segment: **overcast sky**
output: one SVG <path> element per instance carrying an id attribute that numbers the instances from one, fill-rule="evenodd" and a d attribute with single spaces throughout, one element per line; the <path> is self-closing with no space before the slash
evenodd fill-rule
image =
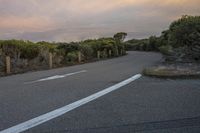
<path id="1" fill-rule="evenodd" d="M 48 41 L 72 41 L 81 40 L 89 38 L 95 38 L 111 36 L 117 32 L 123 31 L 128 33 L 128 38 L 143 38 L 152 35 L 158 35 L 169 26 L 170 22 L 185 14 L 192 15 L 200 15 L 200 0 L 0 0 L 0 39 L 22 39 L 35 41 L 39 41 L 43 40 Z"/>

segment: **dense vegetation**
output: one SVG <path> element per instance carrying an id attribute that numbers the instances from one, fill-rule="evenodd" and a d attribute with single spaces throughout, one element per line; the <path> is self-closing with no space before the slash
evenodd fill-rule
<path id="1" fill-rule="evenodd" d="M 36 68 L 36 70 L 38 66 L 48 66 L 49 53 L 52 53 L 53 57 L 53 66 L 57 67 L 57 66 L 74 63 L 78 62 L 78 56 L 81 56 L 83 62 L 97 59 L 97 57 L 103 58 L 114 57 L 125 54 L 125 50 L 153 51 L 157 51 L 163 53 L 166 57 L 166 61 L 200 61 L 200 16 L 188 16 L 186 15 L 171 23 L 168 30 L 163 31 L 159 37 L 153 36 L 146 39 L 133 39 L 128 41 L 124 43 L 124 39 L 126 38 L 127 34 L 122 32 L 116 34 L 112 37 L 108 38 L 92 39 L 79 42 L 73 42 L 69 43 L 63 42 L 56 43 L 44 42 L 45 41 L 35 43 L 35 42 L 20 40 L 0 40 L 0 70 L 5 69 L 5 56 L 10 56 L 12 68 L 19 68 L 23 70 L 26 68 L 33 69 L 31 68 Z"/>
<path id="2" fill-rule="evenodd" d="M 15 56 L 22 58 L 26 58 L 30 59 L 34 58 L 38 56 L 40 50 L 46 50 L 53 53 L 54 52 L 59 52 L 64 54 L 65 55 L 69 54 L 70 53 L 80 51 L 87 56 L 94 56 L 94 53 L 96 56 L 96 52 L 99 51 L 105 51 L 112 50 L 113 54 L 113 56 L 117 56 L 117 51 L 123 50 L 124 46 L 123 43 L 122 43 L 126 36 L 126 33 L 118 33 L 112 38 L 103 38 L 91 40 L 87 40 L 79 42 L 73 42 L 69 43 L 61 42 L 57 43 L 43 42 L 45 41 L 35 43 L 30 41 L 18 40 L 0 40 L 0 48 L 6 56 L 7 55 L 8 55 L 12 57 Z"/>
<path id="3" fill-rule="evenodd" d="M 188 16 L 186 15 L 181 18 L 171 23 L 168 30 L 162 32 L 162 33 L 160 37 L 152 36 L 150 38 L 146 39 L 140 39 L 142 40 L 135 39 L 127 41 L 125 46 L 127 50 L 131 50 L 150 51 L 159 51 L 163 53 L 165 55 L 170 55 L 172 58 L 169 60 L 181 60 L 186 59 L 192 61 L 199 61 L 200 59 L 200 16 Z"/>
<path id="4" fill-rule="evenodd" d="M 158 51 L 160 46 L 159 38 L 155 36 L 152 36 L 148 39 L 133 39 L 126 42 L 125 45 L 126 49 L 129 50 L 145 51 Z"/>
<path id="5" fill-rule="evenodd" d="M 97 53 L 99 53 L 99 57 L 102 58 L 114 57 L 119 56 L 125 54 L 125 48 L 123 42 L 127 34 L 122 32 L 114 35 L 114 37 L 87 40 L 79 42 L 74 42 L 68 43 L 64 42 L 54 43 L 46 42 L 44 41 L 35 43 L 30 41 L 18 40 L 0 40 L 0 69 L 5 67 L 5 56 L 10 56 L 11 58 L 11 62 L 13 67 L 19 67 L 23 68 L 26 67 L 30 67 L 42 65 L 48 65 L 49 52 L 50 53 L 54 54 L 53 55 L 54 66 L 56 67 L 57 66 L 72 63 L 72 64 L 78 62 L 78 53 L 81 53 L 81 57 L 83 62 L 97 59 Z"/>

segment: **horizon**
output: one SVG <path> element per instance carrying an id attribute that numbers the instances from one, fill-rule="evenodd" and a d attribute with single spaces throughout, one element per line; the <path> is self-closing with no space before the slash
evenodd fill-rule
<path id="1" fill-rule="evenodd" d="M 62 0 L 56 1 L 54 0 L 50 1 L 45 0 L 41 1 L 37 0 L 16 0 L 14 1 L 0 0 L 0 40 L 11 39 L 20 39 L 34 41 L 34 42 L 41 41 L 52 41 L 58 42 L 65 41 L 69 42 L 74 41 L 79 41 L 87 39 L 91 39 L 105 37 L 110 37 L 119 32 L 124 32 L 128 33 L 127 40 L 134 38 L 139 39 L 148 37 L 152 35 L 158 36 L 162 31 L 167 29 L 171 22 L 179 18 L 183 15 L 200 15 L 200 9 L 198 5 L 200 5 L 200 0 L 194 0 L 190 1 L 184 0 L 167 0 L 159 4 L 159 0 L 143 0 L 139 1 L 133 0 L 113 0 L 109 1 L 101 0 L 67 0 L 69 1 Z"/>

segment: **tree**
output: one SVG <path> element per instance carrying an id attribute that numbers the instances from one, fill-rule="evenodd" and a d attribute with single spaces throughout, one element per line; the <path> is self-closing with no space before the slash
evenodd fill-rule
<path id="1" fill-rule="evenodd" d="M 170 26 L 168 33 L 168 43 L 174 47 L 181 47 L 185 46 L 192 47 L 193 42 L 198 42 L 198 40 L 200 32 L 200 16 L 192 16 L 184 15 L 184 16 L 176 21 L 173 22 Z M 194 39 L 194 35 L 196 36 Z"/>
<path id="2" fill-rule="evenodd" d="M 200 16 L 192 16 L 184 15 L 179 19 L 171 23 L 169 30 L 163 32 L 160 38 L 163 40 L 160 42 L 164 42 L 164 44 L 166 44 L 172 47 L 174 52 L 174 55 L 176 55 L 176 58 L 184 60 L 184 59 L 195 60 L 197 61 L 200 60 Z"/>
<path id="3" fill-rule="evenodd" d="M 120 32 L 116 34 L 115 34 L 113 38 L 115 39 L 117 43 L 122 43 L 126 37 L 127 35 L 128 34 L 124 32 Z"/>

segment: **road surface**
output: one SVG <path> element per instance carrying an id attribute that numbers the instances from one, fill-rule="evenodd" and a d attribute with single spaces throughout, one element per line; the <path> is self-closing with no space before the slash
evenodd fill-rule
<path id="1" fill-rule="evenodd" d="M 166 133 L 170 132 L 181 133 L 200 133 L 200 80 L 181 80 L 159 79 L 142 76 L 140 76 L 144 67 L 150 66 L 158 62 L 162 58 L 160 54 L 155 53 L 137 52 L 130 52 L 127 56 L 91 63 L 69 67 L 43 71 L 33 72 L 5 77 L 0 78 L 0 133 L 22 132 L 29 133 L 132 133 L 136 132 L 140 133 Z"/>

